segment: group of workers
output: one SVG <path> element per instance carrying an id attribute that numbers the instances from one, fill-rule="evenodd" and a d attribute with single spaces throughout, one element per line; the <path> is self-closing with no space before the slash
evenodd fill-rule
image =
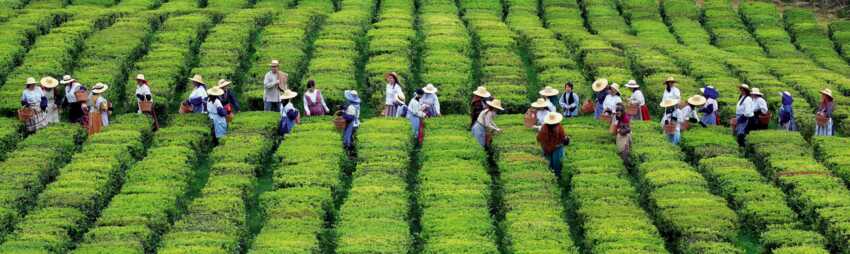
<path id="1" fill-rule="evenodd" d="M 18 111 L 19 119 L 25 123 L 27 133 L 32 133 L 51 124 L 60 122 L 60 110 L 64 108 L 68 113 L 70 122 L 80 124 L 87 129 L 89 134 L 96 133 L 109 124 L 109 117 L 112 108 L 111 104 L 103 95 L 109 88 L 108 84 L 96 83 L 90 90 L 69 75 L 64 75 L 61 81 L 49 76 L 42 78 L 38 83 L 34 77 L 26 78 L 25 87 L 21 96 L 21 107 Z M 63 94 L 57 88 L 60 84 L 65 85 Z"/>

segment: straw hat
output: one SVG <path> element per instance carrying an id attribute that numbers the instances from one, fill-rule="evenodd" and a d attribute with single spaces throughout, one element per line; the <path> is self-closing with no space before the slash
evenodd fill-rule
<path id="1" fill-rule="evenodd" d="M 553 96 L 558 95 L 559 91 L 558 90 L 551 87 L 552 86 L 547 86 L 543 88 L 545 89 L 540 90 L 539 93 L 542 96 Z"/>
<path id="2" fill-rule="evenodd" d="M 563 115 L 559 114 L 561 113 L 553 112 L 549 112 L 546 116 L 543 122 L 545 124 L 550 124 L 548 125 L 556 124 L 560 123 L 563 119 Z"/>
<path id="3" fill-rule="evenodd" d="M 32 77 L 28 77 L 26 80 L 25 86 L 26 85 L 32 85 L 37 84 L 36 79 Z"/>
<path id="4" fill-rule="evenodd" d="M 224 94 L 224 90 L 218 87 L 214 87 L 212 88 L 211 88 L 206 91 L 208 95 L 213 96 L 220 96 Z"/>
<path id="5" fill-rule="evenodd" d="M 101 83 L 96 83 L 92 88 L 92 93 L 99 94 L 100 94 L 106 91 L 109 87 L 108 85 Z"/>
<path id="6" fill-rule="evenodd" d="M 358 92 L 354 90 L 347 90 L 344 92 L 344 96 L 347 101 L 354 103 L 360 103 L 361 101 L 358 95 Z"/>
<path id="7" fill-rule="evenodd" d="M 220 79 L 217 83 L 217 87 L 222 88 L 222 89 L 230 85 L 231 83 L 232 82 L 225 79 Z"/>
<path id="8" fill-rule="evenodd" d="M 670 76 L 666 79 L 665 83 L 677 83 L 676 79 L 672 76 Z"/>
<path id="9" fill-rule="evenodd" d="M 495 99 L 491 101 L 487 101 L 486 104 L 490 106 L 500 110 L 504 110 L 504 109 L 500 100 L 499 99 Z"/>
<path id="10" fill-rule="evenodd" d="M 641 86 L 634 80 L 629 80 L 625 86 L 625 87 L 630 88 L 638 88 Z"/>
<path id="11" fill-rule="evenodd" d="M 660 104 L 661 107 L 665 108 L 673 106 L 677 104 L 678 104 L 679 100 L 675 99 L 671 99 L 667 98 L 669 99 L 664 99 Z"/>
<path id="12" fill-rule="evenodd" d="M 480 86 L 472 93 L 475 95 L 485 98 L 489 98 L 491 95 L 489 91 L 487 91 L 486 87 L 482 86 Z"/>
<path id="13" fill-rule="evenodd" d="M 438 93 L 437 92 L 438 90 L 433 84 L 429 83 L 423 89 L 424 92 L 430 94 Z"/>
<path id="14" fill-rule="evenodd" d="M 609 87 L 611 88 L 618 93 L 620 93 L 619 86 L 617 83 L 612 83 Z"/>
<path id="15" fill-rule="evenodd" d="M 763 94 L 761 93 L 759 88 L 752 88 L 751 94 L 756 95 L 763 96 Z"/>
<path id="16" fill-rule="evenodd" d="M 538 98 L 537 101 L 533 102 L 531 105 L 532 107 L 537 108 L 544 108 L 548 106 L 548 104 L 546 100 L 542 98 Z"/>
<path id="17" fill-rule="evenodd" d="M 395 72 L 389 72 L 385 74 L 384 77 L 385 81 L 389 76 L 393 76 L 393 77 L 398 84 L 400 81 L 398 77 L 398 74 Z"/>
<path id="18" fill-rule="evenodd" d="M 77 80 L 73 79 L 70 75 L 65 75 L 62 77 L 62 81 L 59 82 L 62 84 L 68 84 L 73 82 Z"/>
<path id="19" fill-rule="evenodd" d="M 834 98 L 832 94 L 832 91 L 829 89 L 827 88 L 820 91 L 820 93 L 824 95 L 831 97 L 829 98 Z M 790 94 L 789 95 L 790 97 Z"/>
<path id="20" fill-rule="evenodd" d="M 137 80 L 145 80 L 146 82 L 145 76 L 142 74 L 137 74 L 136 79 Z"/>
<path id="21" fill-rule="evenodd" d="M 592 90 L 595 92 L 599 92 L 605 89 L 608 85 L 608 80 L 606 79 L 599 79 L 595 81 L 594 81 L 592 85 Z"/>
<path id="22" fill-rule="evenodd" d="M 40 81 L 41 86 L 45 88 L 54 88 L 58 86 L 59 82 L 58 80 L 52 77 L 46 76 L 48 77 L 43 77 Z"/>
<path id="23" fill-rule="evenodd" d="M 739 85 L 738 88 L 743 88 L 747 90 L 750 90 L 750 87 L 746 84 L 743 83 Z"/>
<path id="24" fill-rule="evenodd" d="M 207 85 L 203 80 L 202 76 L 200 74 L 196 74 L 191 78 L 188 80 L 205 85 Z"/>
<path id="25" fill-rule="evenodd" d="M 396 102 L 403 104 L 405 104 L 405 99 L 406 101 L 405 95 L 402 93 L 397 93 L 395 98 Z"/>
<path id="26" fill-rule="evenodd" d="M 280 97 L 281 100 L 284 100 L 293 98 L 297 96 L 299 94 L 296 92 L 294 92 L 288 89 L 286 90 L 284 90 Z"/>
<path id="27" fill-rule="evenodd" d="M 279 60 L 272 60 L 270 64 L 269 65 L 269 66 L 274 67 L 279 66 L 280 62 L 279 64 Z"/>
<path id="28" fill-rule="evenodd" d="M 689 104 L 697 106 L 700 106 L 705 104 L 707 100 L 704 96 L 698 95 L 693 95 L 695 96 L 691 96 L 687 101 Z"/>

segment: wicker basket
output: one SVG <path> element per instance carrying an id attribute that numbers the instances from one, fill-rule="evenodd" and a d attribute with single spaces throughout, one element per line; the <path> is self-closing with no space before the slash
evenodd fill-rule
<path id="1" fill-rule="evenodd" d="M 818 126 L 823 127 L 827 126 L 829 121 L 829 118 L 824 115 L 819 113 L 820 114 L 816 114 L 816 122 Z"/>
<path id="2" fill-rule="evenodd" d="M 675 134 L 676 130 L 676 125 L 674 124 L 667 124 L 663 126 L 664 132 L 666 134 Z"/>
<path id="3" fill-rule="evenodd" d="M 86 92 L 82 91 L 78 91 L 74 93 L 75 97 L 77 102 L 84 102 L 88 100 L 88 96 Z"/>
<path id="4" fill-rule="evenodd" d="M 332 122 L 338 132 L 341 132 L 346 128 L 347 124 L 346 120 L 342 117 L 342 113 L 341 111 L 337 111 L 335 114 L 336 117 L 332 120 Z"/>
<path id="5" fill-rule="evenodd" d="M 35 113 L 32 109 L 28 108 L 25 107 L 18 110 L 18 118 L 21 122 L 25 122 L 32 118 L 33 117 Z"/>
<path id="6" fill-rule="evenodd" d="M 768 125 L 772 117 L 772 114 L 770 112 L 763 114 L 759 115 L 758 120 L 760 124 L 764 125 Z"/>
<path id="7" fill-rule="evenodd" d="M 625 111 L 627 115 L 633 116 L 638 114 L 640 106 L 632 104 L 627 104 Z"/>
<path id="8" fill-rule="evenodd" d="M 153 110 L 153 102 L 151 101 L 140 101 L 139 104 L 139 108 L 141 112 L 152 112 Z"/>
<path id="9" fill-rule="evenodd" d="M 581 113 L 586 113 L 584 114 L 593 113 L 594 111 L 594 105 L 592 101 L 590 100 L 586 100 L 581 107 Z"/>
<path id="10" fill-rule="evenodd" d="M 192 113 L 193 111 L 191 106 L 186 103 L 181 103 L 181 105 L 179 111 L 181 113 Z"/>

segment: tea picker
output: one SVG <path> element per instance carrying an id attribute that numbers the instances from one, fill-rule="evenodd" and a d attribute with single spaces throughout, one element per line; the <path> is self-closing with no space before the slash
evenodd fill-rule
<path id="1" fill-rule="evenodd" d="M 526 112 L 524 116 L 524 123 L 527 128 L 532 128 L 538 131 L 540 130 L 547 115 L 551 112 L 548 106 L 550 105 L 546 98 L 538 98 L 535 102 L 531 103 L 530 108 Z"/>
<path id="2" fill-rule="evenodd" d="M 194 84 L 194 89 L 190 95 L 188 100 L 184 102 L 181 109 L 181 113 L 204 113 L 208 110 L 215 110 L 213 109 L 206 109 L 206 102 L 208 95 L 206 87 L 207 84 L 204 81 L 202 76 L 198 74 L 189 79 Z"/>
<path id="3" fill-rule="evenodd" d="M 281 118 L 279 122 L 279 135 L 283 137 L 287 134 L 289 134 L 296 125 L 296 124 L 300 123 L 300 114 L 298 110 L 294 107 L 291 100 L 299 94 L 288 89 L 282 92 L 281 99 L 281 108 L 280 110 Z"/>
<path id="4" fill-rule="evenodd" d="M 481 112 L 472 128 L 472 132 L 477 141 L 483 148 L 488 149 L 492 142 L 492 136 L 496 133 L 503 131 L 496 126 L 494 120 L 497 111 L 504 110 L 500 100 L 496 99 L 491 101 L 486 101 L 487 108 Z"/>
<path id="5" fill-rule="evenodd" d="M 631 89 L 632 93 L 629 99 L 629 105 L 625 109 L 630 119 L 634 119 L 638 120 L 649 121 L 650 119 L 648 108 L 646 104 L 645 97 L 642 92 L 638 83 L 634 80 L 629 80 L 625 86 L 630 89 Z"/>
<path id="6" fill-rule="evenodd" d="M 833 136 L 833 126 L 832 115 L 834 108 L 832 91 L 829 89 L 824 89 L 820 91 L 821 95 L 821 101 L 816 115 L 817 119 L 816 118 L 817 126 L 815 135 L 820 136 Z"/>
<path id="7" fill-rule="evenodd" d="M 60 84 L 58 80 L 52 77 L 47 76 L 42 78 L 40 82 L 44 95 L 47 100 L 47 106 L 45 112 L 46 116 L 46 120 L 48 124 L 60 122 L 59 111 L 59 101 L 63 97 L 58 93 L 58 89 L 54 89 Z"/>
<path id="8" fill-rule="evenodd" d="M 706 100 L 705 104 L 698 111 L 703 114 L 702 119 L 701 117 L 700 121 L 704 126 L 715 125 L 719 122 L 718 110 L 719 112 L 719 105 L 717 101 L 719 94 L 716 89 L 712 86 L 706 86 L 700 89 L 701 93 Z"/>
<path id="9" fill-rule="evenodd" d="M 420 102 L 425 93 L 424 93 L 423 89 L 417 89 L 415 92 L 415 96 L 410 102 L 407 107 L 407 117 L 411 124 L 411 129 L 413 136 L 417 141 L 418 144 L 421 144 L 424 140 L 424 121 L 426 114 L 423 110 Z"/>
<path id="10" fill-rule="evenodd" d="M 399 104 L 396 100 L 397 94 L 405 94 L 402 87 L 397 73 L 393 72 L 389 72 L 384 75 L 384 77 L 387 82 L 385 90 L 384 99 L 384 108 L 382 111 L 381 115 L 385 117 L 397 117 L 397 111 L 400 105 L 403 105 L 404 103 Z"/>
<path id="11" fill-rule="evenodd" d="M 356 132 L 360 124 L 360 107 L 361 99 L 360 99 L 357 91 L 353 90 L 347 90 L 343 92 L 346 100 L 346 104 L 342 113 L 342 117 L 345 121 L 345 127 L 343 131 L 343 144 L 345 148 L 349 153 L 350 156 L 356 156 L 354 153 L 355 138 Z"/>
<path id="12" fill-rule="evenodd" d="M 437 95 L 438 89 L 434 85 L 429 83 L 424 87 L 422 89 L 425 93 L 420 101 L 422 105 L 423 109 L 426 113 L 427 117 L 435 117 L 441 115 L 441 111 L 439 99 Z"/>
<path id="13" fill-rule="evenodd" d="M 213 87 L 207 91 L 207 95 L 209 96 L 206 101 L 205 104 L 208 111 L 208 116 L 211 120 L 212 124 L 212 132 L 214 135 L 214 143 L 218 144 L 219 139 L 224 137 L 226 135 L 228 126 L 226 119 L 227 114 L 221 101 L 220 98 L 225 93 L 222 89 L 217 87 Z"/>
<path id="14" fill-rule="evenodd" d="M 142 73 L 136 76 L 136 86 L 135 95 L 137 102 L 138 109 L 137 113 L 145 114 L 151 117 L 153 124 L 153 128 L 154 130 L 158 129 L 158 122 L 154 108 L 152 92 L 151 91 L 149 82 Z"/>
<path id="15" fill-rule="evenodd" d="M 678 115 L 682 112 L 678 110 L 674 107 L 680 102 L 678 100 L 669 98 L 663 100 L 659 105 L 664 109 L 664 113 L 661 120 L 661 124 L 663 127 L 664 133 L 669 141 L 674 144 L 678 144 L 680 140 L 681 136 L 681 123 L 683 119 L 682 115 Z"/>
<path id="16" fill-rule="evenodd" d="M 22 107 L 19 111 L 19 119 L 25 123 L 27 132 L 33 133 L 39 129 L 47 126 L 46 115 L 44 112 L 47 107 L 47 98 L 45 97 L 41 87 L 37 86 L 37 81 L 31 77 L 26 79 L 25 86 L 21 96 L 21 103 Z"/>
<path id="17" fill-rule="evenodd" d="M 235 95 L 231 89 L 230 90 L 231 81 L 226 80 L 224 79 L 220 79 L 217 84 L 216 88 L 217 87 L 223 90 L 224 94 L 220 98 L 227 114 L 226 119 L 228 123 L 232 122 L 235 113 L 240 111 L 239 103 Z"/>
<path id="18" fill-rule="evenodd" d="M 102 94 L 110 87 L 107 85 L 102 83 L 98 83 L 92 87 L 92 93 L 89 102 L 91 102 L 89 115 L 88 130 L 89 135 L 92 135 L 101 131 L 103 127 L 109 126 L 109 115 L 111 111 L 111 105 Z"/>
<path id="19" fill-rule="evenodd" d="M 779 93 L 781 97 L 781 105 L 778 111 L 778 121 L 780 128 L 790 131 L 797 131 L 798 129 L 796 125 L 796 122 L 793 109 L 793 98 L 789 91 L 784 91 Z M 826 114 L 820 116 L 816 114 L 816 123 L 826 125 L 827 121 Z M 824 89 L 827 91 L 821 91 L 821 93 L 826 92 L 832 93 L 828 89 Z M 815 133 L 817 136 L 817 128 Z"/>
<path id="20" fill-rule="evenodd" d="M 559 91 L 549 86 L 546 86 L 537 93 L 547 102 L 546 108 L 547 106 L 548 111 L 552 112 L 556 112 L 557 110 L 556 106 L 558 99 Z"/>
<path id="21" fill-rule="evenodd" d="M 567 136 L 561 123 L 563 116 L 556 112 L 548 112 L 542 119 L 542 125 L 537 135 L 537 141 L 540 145 L 544 156 L 549 163 L 549 168 L 553 170 L 557 177 L 560 178 L 562 170 L 562 160 L 564 156 L 564 147 L 569 144 L 569 139 Z"/>
<path id="22" fill-rule="evenodd" d="M 750 87 L 746 84 L 739 85 L 740 96 L 736 104 L 736 117 L 730 122 L 738 144 L 741 147 L 745 146 L 746 136 L 749 132 L 748 124 L 749 126 L 754 114 L 754 105 L 752 97 L 750 95 Z"/>
<path id="23" fill-rule="evenodd" d="M 762 130 L 767 129 L 770 121 L 771 115 L 769 111 L 767 102 L 763 97 L 763 95 L 758 88 L 752 88 L 751 93 L 753 100 L 754 115 L 752 121 L 751 130 Z"/>
<path id="24" fill-rule="evenodd" d="M 69 122 L 74 123 L 79 123 L 84 125 L 85 118 L 86 116 L 87 106 L 85 102 L 88 98 L 86 91 L 87 89 L 80 83 L 69 75 L 64 75 L 60 83 L 61 84 L 65 85 L 64 91 L 65 91 L 62 105 L 66 107 L 69 113 Z"/>
<path id="25" fill-rule="evenodd" d="M 485 102 L 493 98 L 490 92 L 483 86 L 479 86 L 476 90 L 472 92 L 472 97 L 470 101 L 470 107 L 471 111 L 470 118 L 470 123 L 469 127 L 471 128 L 475 123 L 477 119 L 480 114 L 487 106 Z"/>

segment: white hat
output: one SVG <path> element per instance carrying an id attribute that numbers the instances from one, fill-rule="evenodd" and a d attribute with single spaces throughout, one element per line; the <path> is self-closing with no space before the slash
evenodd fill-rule
<path id="1" fill-rule="evenodd" d="M 144 75 L 143 74 L 139 74 L 136 76 L 136 80 L 146 80 Z"/>
<path id="2" fill-rule="evenodd" d="M 199 74 L 195 74 L 192 78 L 188 79 L 190 80 L 197 83 L 204 84 L 202 85 L 207 85 L 203 80 L 202 76 Z"/>
<path id="3" fill-rule="evenodd" d="M 593 82 L 592 86 L 592 90 L 595 92 L 599 92 L 605 89 L 608 85 L 608 80 L 603 78 L 604 79 L 599 79 Z"/>
<path id="4" fill-rule="evenodd" d="M 664 99 L 660 104 L 660 106 L 665 108 L 673 106 L 677 104 L 678 104 L 679 100 L 675 99 L 671 99 L 667 98 L 669 99 Z"/>
<path id="5" fill-rule="evenodd" d="M 638 83 L 634 80 L 629 80 L 625 86 L 625 87 L 630 88 L 638 88 L 640 87 Z"/>
<path id="6" fill-rule="evenodd" d="M 504 110 L 503 106 L 502 108 L 501 102 L 499 99 L 495 99 L 491 101 L 486 101 L 485 103 L 490 106 L 500 110 Z"/>
<path id="7" fill-rule="evenodd" d="M 761 93 L 759 88 L 752 88 L 751 94 L 756 95 L 763 96 L 763 94 Z"/>
<path id="8" fill-rule="evenodd" d="M 67 84 L 71 83 L 75 81 L 70 75 L 65 75 L 62 77 L 62 81 L 59 82 L 62 84 Z"/>
<path id="9" fill-rule="evenodd" d="M 109 88 L 108 85 L 101 83 L 96 83 L 92 88 L 92 93 L 99 94 L 103 93 L 104 92 Z"/>
<path id="10" fill-rule="evenodd" d="M 829 89 L 827 88 L 820 91 L 820 93 L 824 95 L 831 97 L 829 98 L 834 98 L 832 94 L 832 91 Z M 790 97 L 790 94 L 789 95 Z"/>
<path id="11" fill-rule="evenodd" d="M 540 98 L 538 98 L 536 102 L 531 103 L 531 107 L 538 108 L 543 108 L 548 106 L 546 99 Z"/>
<path id="12" fill-rule="evenodd" d="M 479 86 L 473 93 L 473 94 L 481 97 L 486 98 L 490 97 L 491 95 L 489 91 L 487 91 L 486 87 L 482 86 Z"/>
<path id="13" fill-rule="evenodd" d="M 563 115 L 559 114 L 561 113 L 553 112 L 549 112 L 546 116 L 543 122 L 545 124 L 550 124 L 548 125 L 556 124 L 560 123 L 563 119 Z"/>
<path id="14" fill-rule="evenodd" d="M 232 82 L 225 79 L 220 79 L 217 84 L 217 87 L 222 88 L 229 86 L 231 83 Z"/>
<path id="15" fill-rule="evenodd" d="M 737 87 L 742 88 L 749 90 L 750 90 L 750 88 L 747 84 L 743 83 L 741 84 Z"/>
<path id="16" fill-rule="evenodd" d="M 224 90 L 218 87 L 214 87 L 212 88 L 211 88 L 206 91 L 208 95 L 213 96 L 220 96 L 224 94 Z"/>
<path id="17" fill-rule="evenodd" d="M 272 60 L 270 64 L 268 65 L 274 67 L 276 66 L 279 66 L 280 62 L 279 64 L 279 60 Z"/>
<path id="18" fill-rule="evenodd" d="M 618 93 L 620 93 L 619 86 L 617 83 L 612 83 L 609 87 Z"/>
<path id="19" fill-rule="evenodd" d="M 433 84 L 429 83 L 423 89 L 424 92 L 426 93 L 433 94 L 437 92 L 438 90 Z"/>
<path id="20" fill-rule="evenodd" d="M 693 95 L 695 96 L 691 96 L 687 101 L 689 104 L 697 106 L 700 106 L 705 104 L 707 100 L 704 96 L 698 95 Z"/>
<path id="21" fill-rule="evenodd" d="M 558 90 L 551 87 L 551 86 L 547 86 L 540 90 L 539 93 L 540 95 L 545 96 L 553 96 L 558 95 L 559 91 Z"/>
<path id="22" fill-rule="evenodd" d="M 672 76 L 669 76 L 665 81 L 665 83 L 677 83 L 676 79 Z"/>
<path id="23" fill-rule="evenodd" d="M 297 96 L 299 94 L 296 92 L 294 92 L 288 89 L 287 89 L 285 90 L 284 90 L 280 97 L 281 100 L 284 100 L 293 98 Z"/>
<path id="24" fill-rule="evenodd" d="M 36 79 L 32 77 L 28 77 L 25 84 L 28 85 L 32 85 L 37 84 Z"/>
<path id="25" fill-rule="evenodd" d="M 41 86 L 47 88 L 54 88 L 58 86 L 59 82 L 59 81 L 52 77 L 46 76 L 48 77 L 43 77 L 40 81 Z"/>

